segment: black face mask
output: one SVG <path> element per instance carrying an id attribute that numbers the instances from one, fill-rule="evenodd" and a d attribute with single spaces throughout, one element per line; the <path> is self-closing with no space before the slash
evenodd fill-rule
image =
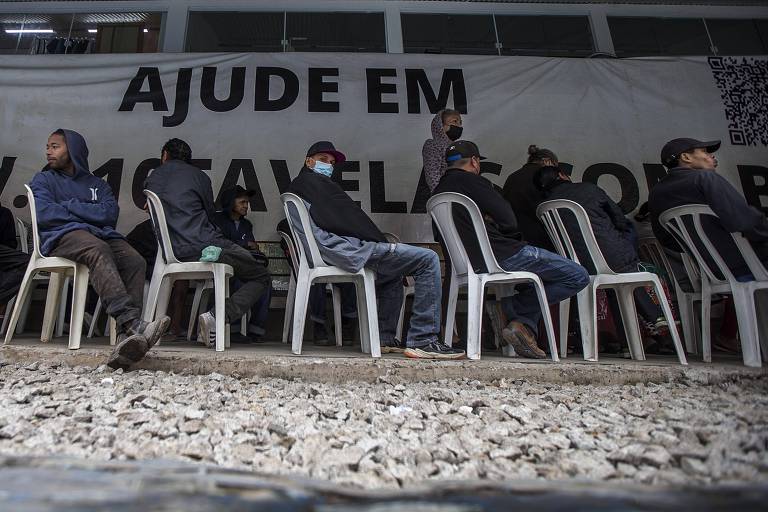
<path id="1" fill-rule="evenodd" d="M 451 124 L 446 134 L 450 140 L 454 141 L 459 139 L 461 137 L 463 130 L 463 128 L 458 126 L 452 125 Z"/>

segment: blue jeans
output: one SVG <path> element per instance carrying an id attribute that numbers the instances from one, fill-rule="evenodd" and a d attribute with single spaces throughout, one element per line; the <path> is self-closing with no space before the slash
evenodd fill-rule
<path id="1" fill-rule="evenodd" d="M 310 288 L 309 299 L 309 304 L 310 318 L 313 322 L 320 323 L 325 323 L 326 317 L 326 306 L 327 292 L 326 283 L 317 283 Z M 344 318 L 353 319 L 357 318 L 357 312 L 355 286 L 351 283 L 342 283 L 334 285 L 340 291 L 341 311 L 341 316 Z"/>
<path id="2" fill-rule="evenodd" d="M 432 250 L 400 243 L 396 244 L 378 243 L 365 267 L 376 272 L 376 289 L 378 305 L 378 314 L 380 337 L 382 344 L 395 340 L 396 329 L 403 298 L 403 276 L 411 276 L 415 277 L 415 290 L 411 317 L 405 345 L 412 348 L 425 346 L 439 339 L 441 312 L 441 275 L 439 259 L 436 253 Z"/>
<path id="3" fill-rule="evenodd" d="M 548 304 L 555 304 L 574 295 L 584 288 L 589 284 L 589 276 L 586 269 L 573 261 L 551 252 L 534 246 L 526 245 L 516 254 L 500 262 L 500 266 L 507 271 L 526 271 L 536 274 L 540 278 L 545 289 Z M 532 330 L 534 334 L 538 336 L 538 326 L 542 315 L 535 288 L 531 283 L 516 286 L 517 293 L 509 297 L 504 297 L 501 301 L 502 307 L 509 320 L 515 320 L 523 323 Z"/>

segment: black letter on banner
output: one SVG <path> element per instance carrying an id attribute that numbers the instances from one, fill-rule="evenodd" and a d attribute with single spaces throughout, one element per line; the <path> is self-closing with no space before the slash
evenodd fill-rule
<path id="1" fill-rule="evenodd" d="M 190 88 L 191 84 L 192 68 L 179 68 L 178 77 L 176 88 L 175 109 L 171 116 L 163 116 L 163 127 L 174 127 L 183 123 L 186 118 L 189 108 Z"/>
<path id="2" fill-rule="evenodd" d="M 103 178 L 106 177 L 106 180 L 111 189 L 116 200 L 119 200 L 119 197 L 121 185 L 121 178 L 123 170 L 123 159 L 119 158 L 113 158 L 92 172 L 93 175 Z"/>
<path id="3" fill-rule="evenodd" d="M 397 94 L 397 84 L 391 83 L 381 83 L 382 77 L 396 77 L 396 70 L 388 68 L 366 68 L 367 85 L 368 113 L 399 113 L 399 107 L 397 102 L 382 102 L 382 94 Z"/>
<path id="4" fill-rule="evenodd" d="M 768 206 L 763 206 L 759 197 L 764 197 L 768 196 L 768 167 L 749 165 L 737 165 L 744 196 L 746 200 L 750 205 L 762 210 L 768 216 Z M 757 177 L 763 178 L 763 184 L 759 186 L 756 182 Z"/>
<path id="5" fill-rule="evenodd" d="M 212 159 L 191 159 L 189 163 L 195 167 L 201 170 L 206 171 L 211 170 L 212 166 Z"/>
<path id="6" fill-rule="evenodd" d="M 299 88 L 299 83 L 298 78 L 294 73 L 287 69 L 276 67 L 258 67 L 256 71 L 255 84 L 255 100 L 254 111 L 276 111 L 283 110 L 289 107 L 294 103 L 298 96 Z M 270 87 L 270 81 L 272 76 L 280 77 L 283 81 L 284 85 L 284 90 L 282 95 L 276 99 L 269 99 Z"/>
<path id="7" fill-rule="evenodd" d="M 645 174 L 647 185 L 649 191 L 667 175 L 666 168 L 661 164 L 652 164 L 644 163 L 643 166 Z"/>
<path id="8" fill-rule="evenodd" d="M 354 191 L 359 191 L 359 180 L 343 180 L 343 173 L 348 172 L 352 172 L 359 173 L 360 171 L 359 161 L 345 161 L 344 163 L 335 165 L 331 178 L 338 183 L 345 192 Z M 360 206 L 360 201 L 355 201 L 356 205 Z"/>
<path id="9" fill-rule="evenodd" d="M 263 196 L 253 163 L 251 159 L 233 159 L 228 169 L 221 187 L 215 201 L 216 207 L 221 207 L 221 196 L 223 192 L 236 186 L 240 175 L 242 171 L 246 187 L 246 189 L 253 189 L 256 193 L 250 200 L 250 204 L 252 211 L 256 211 L 263 212 L 267 211 Z"/>
<path id="10" fill-rule="evenodd" d="M 636 178 L 627 168 L 621 165 L 613 163 L 599 163 L 590 166 L 585 171 L 581 181 L 590 182 L 597 185 L 600 177 L 607 174 L 616 177 L 620 183 L 621 191 L 621 200 L 617 203 L 625 214 L 630 212 L 638 206 L 639 198 L 639 190 Z"/>
<path id="11" fill-rule="evenodd" d="M 140 67 L 136 75 L 130 82 L 118 111 L 133 111 L 136 104 L 140 102 L 152 103 L 153 111 L 168 111 L 166 99 L 164 95 L 161 79 L 157 67 Z M 146 78 L 148 81 L 149 91 L 144 92 L 140 91 Z"/>
<path id="12" fill-rule="evenodd" d="M 15 164 L 16 157 L 3 157 L 2 162 L 0 166 L 0 193 L 2 193 L 7 183 L 12 171 Z"/>
<path id="13" fill-rule="evenodd" d="M 370 185 L 371 213 L 407 213 L 407 203 L 403 201 L 387 201 L 386 199 L 384 169 L 384 162 L 380 161 L 369 161 L 369 167 Z"/>
<path id="14" fill-rule="evenodd" d="M 225 112 L 233 110 L 240 105 L 244 97 L 245 77 L 246 67 L 233 67 L 231 71 L 230 91 L 227 99 L 221 100 L 217 99 L 215 95 L 215 84 L 217 72 L 217 67 L 204 67 L 202 74 L 200 96 L 202 104 L 208 109 L 214 112 Z"/>
<path id="15" fill-rule="evenodd" d="M 338 82 L 326 82 L 322 79 L 327 76 L 332 77 L 332 76 L 339 77 L 339 72 L 338 68 L 309 68 L 308 85 L 308 112 L 339 112 L 339 102 L 333 101 L 323 101 L 323 94 L 327 92 L 332 92 L 337 93 L 339 88 Z"/>
<path id="16" fill-rule="evenodd" d="M 161 160 L 157 158 L 151 158 L 143 161 L 138 165 L 134 173 L 132 183 L 132 196 L 134 204 L 140 209 L 143 209 L 146 202 L 146 198 L 143 193 L 145 181 L 150 171 L 155 168 L 161 166 Z"/>
<path id="17" fill-rule="evenodd" d="M 419 88 L 422 91 L 430 112 L 434 114 L 447 107 L 449 93 L 453 87 L 454 108 L 463 114 L 467 114 L 467 99 L 463 73 L 461 69 L 444 69 L 437 98 L 436 97 L 424 69 L 405 69 L 408 107 L 408 113 L 420 113 L 420 101 Z"/>
<path id="18" fill-rule="evenodd" d="M 270 163 L 278 190 L 281 194 L 286 192 L 291 181 L 291 179 L 287 165 L 286 160 L 270 160 Z"/>
<path id="19" fill-rule="evenodd" d="M 423 167 L 422 169 L 417 187 L 412 204 L 410 213 L 415 214 L 426 213 L 426 203 L 431 196 L 431 192 L 427 184 Z"/>

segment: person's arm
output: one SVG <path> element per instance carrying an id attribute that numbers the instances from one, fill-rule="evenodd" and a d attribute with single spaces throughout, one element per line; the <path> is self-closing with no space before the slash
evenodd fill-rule
<path id="1" fill-rule="evenodd" d="M 768 240 L 768 218 L 760 211 L 749 205 L 743 195 L 736 190 L 725 178 L 714 172 L 702 171 L 698 176 L 697 183 L 706 199 L 707 203 L 713 211 L 720 219 L 721 224 L 730 232 L 740 232 L 750 241 L 764 242 Z"/>
<path id="2" fill-rule="evenodd" d="M 519 231 L 516 217 L 509 203 L 495 190 L 490 182 L 484 178 L 468 180 L 472 196 L 486 219 L 495 223 L 501 233 L 510 236 L 517 235 Z"/>
<path id="3" fill-rule="evenodd" d="M 253 232 L 253 224 L 248 220 L 242 217 L 241 222 L 244 227 L 244 241 L 248 249 L 258 251 L 260 252 L 260 248 L 258 244 L 255 240 Z"/>
<path id="4" fill-rule="evenodd" d="M 77 222 L 81 222 L 81 219 L 69 211 L 65 204 L 61 204 L 56 201 L 44 177 L 37 175 L 29 184 L 35 199 L 38 228 L 43 231 L 46 231 L 68 223 Z"/>
<path id="5" fill-rule="evenodd" d="M 115 227 L 119 213 L 119 207 L 112 193 L 111 188 L 105 181 L 102 186 L 98 187 L 97 196 L 97 200 L 92 202 L 86 202 L 75 199 L 68 200 L 65 204 L 69 211 L 87 223 L 99 227 Z"/>
<path id="6" fill-rule="evenodd" d="M 601 204 L 602 208 L 610 218 L 612 223 L 617 230 L 624 232 L 633 232 L 633 227 L 630 220 L 628 220 L 621 209 L 603 190 L 598 187 L 594 187 L 598 190 L 601 197 Z"/>
<path id="7" fill-rule="evenodd" d="M 441 170 L 442 168 L 442 158 L 438 151 L 434 151 L 434 142 L 431 140 L 426 140 L 422 149 L 423 165 L 423 170 L 426 182 L 429 188 L 430 192 L 433 192 L 439 183 L 442 176 Z"/>

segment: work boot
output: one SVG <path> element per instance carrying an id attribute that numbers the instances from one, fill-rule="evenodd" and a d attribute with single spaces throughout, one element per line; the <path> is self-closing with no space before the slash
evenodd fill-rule
<path id="1" fill-rule="evenodd" d="M 167 330 L 170 324 L 169 316 L 165 316 L 149 323 L 139 319 L 132 320 L 125 328 L 125 332 L 118 337 L 118 342 L 108 358 L 107 365 L 114 369 L 122 368 L 126 370 L 136 363 L 140 361 L 157 342 Z"/>

